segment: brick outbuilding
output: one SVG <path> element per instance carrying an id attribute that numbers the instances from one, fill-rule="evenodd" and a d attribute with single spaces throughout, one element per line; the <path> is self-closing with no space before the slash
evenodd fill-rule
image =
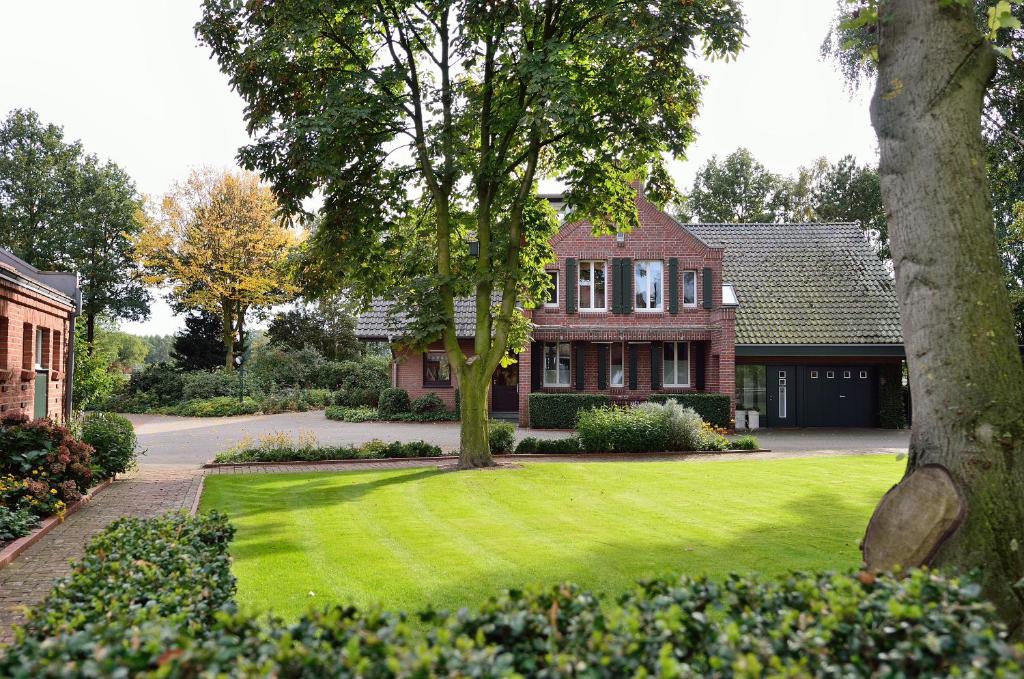
<path id="1" fill-rule="evenodd" d="M 71 409 L 70 387 L 73 377 L 73 336 L 75 319 L 80 312 L 81 300 L 77 274 L 40 271 L 7 251 L 0 249 L 0 413 L 22 412 L 34 418 L 48 417 L 56 421 L 65 421 Z"/>

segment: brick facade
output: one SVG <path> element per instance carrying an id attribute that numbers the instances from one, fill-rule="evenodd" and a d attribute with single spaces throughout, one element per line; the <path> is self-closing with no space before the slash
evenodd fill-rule
<path id="1" fill-rule="evenodd" d="M 24 279 L 24 273 L 0 261 L 0 413 L 23 412 L 33 417 L 37 374 L 46 374 L 47 388 L 45 415 L 57 421 L 64 420 L 64 404 L 69 372 L 69 342 L 73 336 L 72 321 L 76 303 L 67 296 L 40 283 Z M 37 341 L 37 335 L 41 330 L 41 342 Z"/>
<path id="2" fill-rule="evenodd" d="M 593 236 L 591 224 L 584 222 L 564 225 L 552 242 L 557 261 L 547 269 L 558 272 L 557 306 L 546 306 L 525 312 L 534 322 L 533 345 L 519 356 L 519 420 L 524 425 L 529 421 L 528 396 L 531 391 L 558 392 L 608 393 L 615 401 L 628 402 L 644 400 L 653 392 L 666 393 L 709 391 L 726 394 L 734 400 L 734 377 L 735 307 L 722 305 L 722 248 L 711 247 L 639 194 L 638 201 L 640 228 L 623 236 Z M 655 311 L 635 309 L 618 313 L 612 299 L 616 276 L 613 260 L 629 259 L 631 268 L 641 261 L 661 261 L 662 309 Z M 567 309 L 570 259 L 576 263 L 594 261 L 604 264 L 605 301 L 603 310 Z M 423 354 L 407 350 L 396 353 L 392 383 L 407 390 L 412 398 L 434 392 L 450 407 L 454 407 L 456 380 L 453 374 L 451 388 L 423 385 Z M 652 350 L 661 353 L 663 341 L 689 342 L 689 387 L 652 386 Z M 571 385 L 566 387 L 537 386 L 533 368 L 543 342 L 572 342 Z M 622 343 L 625 377 L 623 385 L 599 389 L 599 346 L 609 347 L 613 343 Z M 684 272 L 694 272 L 695 297 L 691 305 L 684 302 L 683 283 Z M 670 261 L 676 273 L 677 304 L 674 312 L 670 305 Z M 630 388 L 628 352 L 636 351 L 636 388 Z M 577 346 L 583 351 L 584 377 L 582 386 L 577 384 Z M 470 338 L 460 342 L 467 354 L 473 352 Z M 635 273 L 628 273 L 630 291 L 634 285 Z M 706 304 L 705 290 L 710 290 L 710 303 Z M 704 276 L 711 277 L 705 289 Z M 439 342 L 431 350 L 442 350 Z M 634 290 L 627 297 L 636 299 Z"/>

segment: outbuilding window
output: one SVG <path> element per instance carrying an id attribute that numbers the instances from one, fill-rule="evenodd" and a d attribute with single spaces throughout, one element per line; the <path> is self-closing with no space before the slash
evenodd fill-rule
<path id="1" fill-rule="evenodd" d="M 451 387 L 451 374 L 449 361 L 446 353 L 442 351 L 431 351 L 424 354 L 423 369 L 423 383 L 424 387 Z"/>

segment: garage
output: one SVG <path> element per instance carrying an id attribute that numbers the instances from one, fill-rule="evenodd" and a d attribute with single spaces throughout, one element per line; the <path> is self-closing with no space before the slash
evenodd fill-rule
<path id="1" fill-rule="evenodd" d="M 846 364 L 823 364 L 809 363 L 784 365 L 747 365 L 737 368 L 737 409 L 748 409 L 746 394 L 751 391 L 748 382 L 761 382 L 764 396 L 758 399 L 755 406 L 761 413 L 763 427 L 877 427 L 878 411 L 878 365 L 850 363 Z"/>

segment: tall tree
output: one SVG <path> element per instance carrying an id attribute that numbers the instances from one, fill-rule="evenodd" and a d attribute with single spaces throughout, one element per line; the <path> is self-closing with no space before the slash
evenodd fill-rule
<path id="1" fill-rule="evenodd" d="M 359 357 L 362 352 L 361 342 L 355 335 L 356 322 L 343 299 L 336 297 L 298 305 L 293 309 L 277 313 L 271 321 L 267 329 L 267 334 L 271 344 L 298 349 L 309 347 L 317 350 L 325 357 L 331 360 L 351 360 Z"/>
<path id="2" fill-rule="evenodd" d="M 845 156 L 834 164 L 826 163 L 816 177 L 810 191 L 810 204 L 813 221 L 857 221 L 870 237 L 882 259 L 891 260 L 887 222 L 881 194 L 881 184 L 877 167 L 859 164 L 853 156 Z"/>
<path id="3" fill-rule="evenodd" d="M 165 196 L 160 214 L 148 224 L 138 243 L 139 254 L 152 282 L 171 285 L 171 298 L 180 306 L 221 313 L 226 369 L 234 369 L 234 344 L 244 345 L 246 317 L 250 312 L 263 313 L 271 306 L 291 299 L 296 289 L 287 276 L 288 256 L 297 241 L 278 215 L 278 205 L 269 188 L 261 184 L 257 176 L 250 173 L 219 173 L 208 170 L 197 170 Z"/>
<path id="4" fill-rule="evenodd" d="M 125 320 L 141 320 L 148 316 L 150 300 L 134 257 L 134 241 L 141 227 L 141 200 L 131 179 L 122 169 L 112 162 L 101 163 L 95 156 L 85 155 L 80 142 L 66 142 L 61 127 L 43 124 L 34 111 L 14 110 L 0 126 L 0 244 L 38 268 L 76 270 L 81 276 L 87 348 L 94 346 L 97 318 L 102 315 Z"/>
<path id="5" fill-rule="evenodd" d="M 696 175 L 691 191 L 685 195 L 681 215 L 684 219 L 710 223 L 721 222 L 775 222 L 785 218 L 789 196 L 786 183 L 781 176 L 769 171 L 746 148 L 739 148 L 720 161 L 717 156 L 712 156 Z"/>
<path id="6" fill-rule="evenodd" d="M 223 326 L 220 314 L 199 310 L 188 314 L 185 318 L 185 327 L 173 335 L 171 356 L 176 366 L 186 371 L 197 370 L 208 370 L 225 365 L 225 357 L 226 353 L 223 341 Z"/>
<path id="7" fill-rule="evenodd" d="M 1008 3 L 993 6 L 995 22 L 981 31 L 972 3 L 934 0 L 887 0 L 864 3 L 847 25 L 854 29 L 869 25 L 877 32 L 878 80 L 870 109 L 879 140 L 882 197 L 887 209 L 895 274 L 915 415 L 905 478 L 884 497 L 870 522 L 863 547 L 869 567 L 915 566 L 925 562 L 980 571 L 984 590 L 1011 628 L 1019 633 L 1024 616 L 1024 501 L 1024 425 L 1019 412 L 1024 399 L 1024 371 L 1014 335 L 1007 291 L 1003 284 L 986 171 L 982 119 L 986 90 L 996 70 L 996 51 L 984 35 L 1007 19 Z"/>
<path id="8" fill-rule="evenodd" d="M 146 365 L 151 365 L 165 363 L 170 363 L 172 360 L 171 352 L 174 345 L 174 335 L 147 335 L 141 338 L 147 344 L 148 350 L 144 358 Z M 219 327 L 215 337 L 220 338 Z M 217 364 L 222 363 L 222 360 L 218 360 Z"/>
<path id="9" fill-rule="evenodd" d="M 709 56 L 733 55 L 742 45 L 742 16 L 735 0 L 700 0 L 652 3 L 639 0 L 542 0 L 535 2 L 456 0 L 417 2 L 412 0 L 242 3 L 231 0 L 205 0 L 197 31 L 246 103 L 246 115 L 255 143 L 239 152 L 242 165 L 262 171 L 290 213 L 303 213 L 303 200 L 318 191 L 324 196 L 322 219 L 314 237 L 315 271 L 333 275 L 336 287 L 364 303 L 374 295 L 388 295 L 407 316 L 417 318 L 414 345 L 441 338 L 458 379 L 462 402 L 460 466 L 489 466 L 487 395 L 493 371 L 527 339 L 516 303 L 536 304 L 545 288 L 533 286 L 550 251 L 539 236 L 554 229 L 555 216 L 534 196 L 540 172 L 560 177 L 568 185 L 568 201 L 577 216 L 589 218 L 598 234 L 639 224 L 630 181 L 646 171 L 664 178 L 664 154 L 680 155 L 694 137 L 693 124 L 703 80 L 688 66 L 697 50 Z M 432 269 L 411 286 L 407 276 L 397 289 L 385 289 L 410 242 L 394 235 L 422 215 Z M 470 352 L 459 346 L 454 323 L 454 298 L 469 291 L 475 299 L 475 342 Z M 462 258 L 466 239 L 478 243 L 478 255 Z"/>

